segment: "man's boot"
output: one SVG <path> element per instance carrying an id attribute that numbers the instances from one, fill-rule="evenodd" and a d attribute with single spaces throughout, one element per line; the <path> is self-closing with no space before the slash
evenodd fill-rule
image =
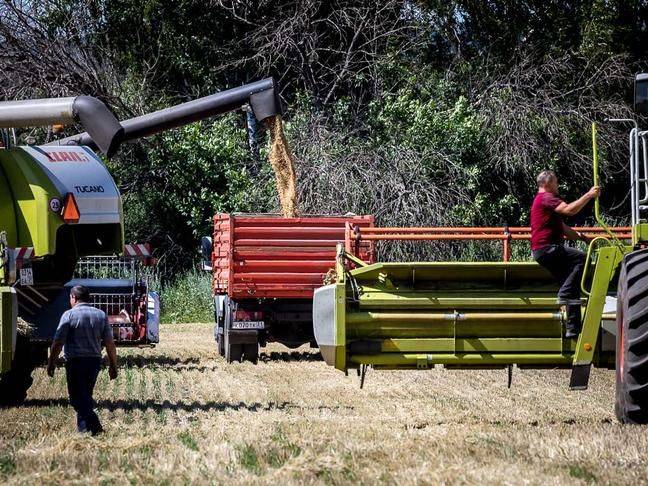
<path id="1" fill-rule="evenodd" d="M 577 338 L 582 330 L 581 313 L 581 304 L 578 300 L 578 304 L 572 303 L 566 305 L 566 312 L 567 316 L 565 338 Z"/>

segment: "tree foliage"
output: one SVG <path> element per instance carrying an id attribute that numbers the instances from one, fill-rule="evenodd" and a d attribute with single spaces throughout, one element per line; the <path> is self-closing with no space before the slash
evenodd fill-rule
<path id="1" fill-rule="evenodd" d="M 632 73 L 647 68 L 645 58 L 648 41 L 648 4 L 643 0 L 587 0 L 510 2 L 478 0 L 368 1 L 364 0 L 304 1 L 236 0 L 3 0 L 0 6 L 0 93 L 7 99 L 89 93 L 108 102 L 123 119 L 267 76 L 278 78 L 287 108 L 287 128 L 298 159 L 299 189 L 303 212 L 372 213 L 382 225 L 525 224 L 535 176 L 540 168 L 553 167 L 562 179 L 566 196 L 574 197 L 589 185 L 590 121 L 630 114 Z M 172 131 L 131 145 L 109 164 L 124 195 L 128 240 L 153 240 L 182 267 L 193 256 L 198 236 L 210 232 L 210 216 L 217 211 L 273 211 L 279 207 L 269 166 L 248 149 L 243 115 L 235 114 Z M 601 135 L 605 177 L 603 204 L 611 216 L 624 221 L 627 172 L 624 131 L 605 125 Z M 455 247 L 443 247 L 447 257 L 455 255 Z"/>

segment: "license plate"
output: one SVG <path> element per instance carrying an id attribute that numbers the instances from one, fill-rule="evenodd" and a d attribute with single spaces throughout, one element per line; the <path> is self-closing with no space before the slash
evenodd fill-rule
<path id="1" fill-rule="evenodd" d="M 34 285 L 34 281 L 33 272 L 32 268 L 21 268 L 20 271 L 20 281 L 21 285 L 26 286 L 32 286 Z"/>
<path id="2" fill-rule="evenodd" d="M 234 321 L 232 324 L 232 329 L 264 329 L 264 321 Z"/>

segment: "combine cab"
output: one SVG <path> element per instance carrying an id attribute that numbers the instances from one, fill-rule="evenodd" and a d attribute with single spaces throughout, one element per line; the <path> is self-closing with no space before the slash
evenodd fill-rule
<path id="1" fill-rule="evenodd" d="M 3 310 L 0 315 L 2 360 L 0 364 L 0 404 L 16 404 L 22 401 L 31 383 L 32 368 L 46 359 L 48 340 L 35 337 L 47 335 L 49 340 L 63 310 L 52 313 L 51 309 L 61 290 L 72 276 L 78 256 L 88 254 L 113 254 L 123 249 L 122 211 L 120 194 L 101 159 L 91 151 L 82 147 L 26 146 L 0 150 L 0 303 Z M 18 333 L 18 321 L 22 324 L 23 332 L 31 327 L 31 332 Z"/>

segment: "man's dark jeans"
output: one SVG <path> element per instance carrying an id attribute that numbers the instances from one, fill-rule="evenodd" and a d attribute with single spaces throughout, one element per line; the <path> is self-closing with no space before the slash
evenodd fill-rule
<path id="1" fill-rule="evenodd" d="M 77 414 L 77 428 L 79 432 L 89 432 L 93 435 L 95 435 L 103 430 L 98 417 L 94 410 L 95 403 L 93 397 L 93 393 L 101 363 L 101 358 L 96 357 L 80 357 L 67 360 L 66 367 L 67 384 L 70 402 Z"/>
<path id="2" fill-rule="evenodd" d="M 558 281 L 561 286 L 558 295 L 558 303 L 565 304 L 580 305 L 581 289 L 581 281 L 585 260 L 585 254 L 579 250 L 561 245 L 549 245 L 537 250 L 533 251 L 533 257 L 540 265 L 548 270 Z"/>

